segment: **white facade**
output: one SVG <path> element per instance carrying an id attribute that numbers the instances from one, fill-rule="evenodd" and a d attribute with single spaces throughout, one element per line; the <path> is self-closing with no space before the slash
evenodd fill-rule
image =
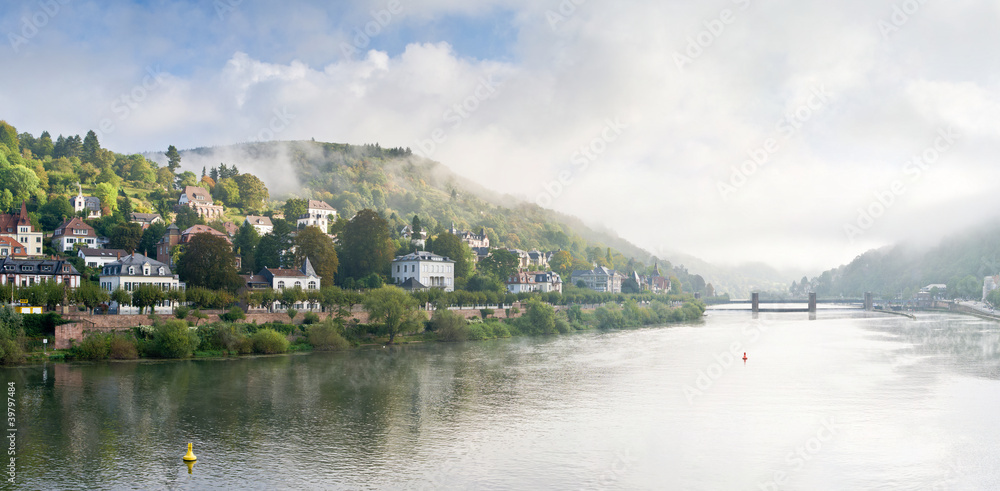
<path id="1" fill-rule="evenodd" d="M 22 287 L 27 287 L 47 281 L 54 281 L 58 283 L 67 285 L 71 288 L 79 288 L 81 279 L 80 274 L 69 262 L 62 260 L 43 260 L 15 259 L 7 257 L 0 260 L 0 284 L 10 284 Z"/>
<path id="2" fill-rule="evenodd" d="M 99 248 L 98 241 L 95 230 L 78 217 L 74 217 L 73 219 L 60 225 L 54 232 L 52 240 L 53 246 L 58 252 L 69 252 L 73 250 L 75 244 L 82 244 L 87 248 Z"/>
<path id="3" fill-rule="evenodd" d="M 324 233 L 328 233 L 330 220 L 336 220 L 337 210 L 325 202 L 316 200 L 308 200 L 307 205 L 307 214 L 298 218 L 297 223 L 297 227 L 314 226 L 320 228 Z"/>
<path id="4" fill-rule="evenodd" d="M 165 291 L 185 288 L 185 284 L 179 281 L 179 277 L 172 274 L 170 269 L 167 265 L 140 254 L 135 253 L 104 266 L 100 279 L 100 286 L 109 293 L 121 288 L 126 291 L 131 292 L 142 285 L 153 285 Z M 117 310 L 119 314 L 137 314 L 140 308 L 132 306 L 120 306 L 112 300 L 111 305 L 112 310 Z M 156 308 L 170 308 L 176 306 L 175 302 L 164 300 L 156 305 Z"/>
<path id="5" fill-rule="evenodd" d="M 270 218 L 262 216 L 247 215 L 244 223 L 248 223 L 255 228 L 259 235 L 262 236 L 272 232 L 273 230 L 273 224 Z"/>
<path id="6" fill-rule="evenodd" d="M 448 292 L 454 291 L 454 261 L 449 258 L 426 252 L 417 252 L 395 258 L 391 267 L 392 278 L 395 284 L 401 284 L 411 278 L 430 288 L 441 288 Z"/>
<path id="7" fill-rule="evenodd" d="M 76 213 L 86 210 L 88 211 L 87 218 L 101 218 L 101 203 L 99 198 L 95 197 L 86 197 L 82 195 L 82 187 L 78 186 L 78 195 L 70 198 L 70 203 Z"/>
<path id="8" fill-rule="evenodd" d="M 542 293 L 557 292 L 562 293 L 562 281 L 560 275 L 554 272 L 520 272 L 513 275 L 508 279 L 506 285 L 509 292 L 514 294 L 521 293 L 535 292 Z"/>
<path id="9" fill-rule="evenodd" d="M 96 268 L 102 268 L 111 263 L 118 261 L 123 257 L 128 256 L 126 251 L 119 249 L 99 249 L 81 248 L 78 252 L 78 257 L 82 258 L 86 266 Z"/>

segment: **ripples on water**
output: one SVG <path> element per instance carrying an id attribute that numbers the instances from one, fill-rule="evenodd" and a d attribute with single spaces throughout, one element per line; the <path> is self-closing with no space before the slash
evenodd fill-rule
<path id="1" fill-rule="evenodd" d="M 1000 404 L 1000 328 L 994 323 L 947 315 L 920 315 L 918 320 L 877 315 L 822 312 L 813 322 L 804 314 L 764 314 L 754 321 L 748 313 L 710 311 L 705 323 L 630 331 L 451 345 L 433 344 L 358 351 L 215 361 L 115 363 L 37 367 L 3 371 L 18 386 L 18 483 L 28 488 L 124 489 L 139 488 L 222 489 L 880 489 L 997 489 L 1000 430 L 995 413 Z M 179 458 L 190 440 L 199 458 L 190 476 Z M 749 353 L 746 364 L 728 352 Z"/>

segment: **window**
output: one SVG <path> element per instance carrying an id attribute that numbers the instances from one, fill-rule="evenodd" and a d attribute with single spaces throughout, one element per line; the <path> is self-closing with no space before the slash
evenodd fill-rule
<path id="1" fill-rule="evenodd" d="M 314 281 L 310 281 L 308 284 L 308 289 L 311 290 L 315 290 L 316 288 L 316 282 Z"/>
<path id="2" fill-rule="evenodd" d="M 130 266 L 128 269 L 129 276 L 130 275 L 134 275 L 134 271 L 135 271 L 133 266 Z"/>
<path id="3" fill-rule="evenodd" d="M 283 289 L 285 288 L 285 284 L 284 281 L 279 281 L 277 285 L 278 290 L 279 289 Z"/>
<path id="4" fill-rule="evenodd" d="M 301 286 L 302 286 L 300 281 L 295 281 L 294 286 L 295 287 L 301 288 Z"/>
<path id="5" fill-rule="evenodd" d="M 162 276 L 163 274 L 164 276 L 164 269 L 163 267 L 159 267 L 158 270 L 158 274 Z"/>

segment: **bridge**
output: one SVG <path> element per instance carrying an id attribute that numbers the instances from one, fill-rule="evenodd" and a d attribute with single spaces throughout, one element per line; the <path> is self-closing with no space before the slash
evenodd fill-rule
<path id="1" fill-rule="evenodd" d="M 726 309 L 729 310 L 752 310 L 753 313 L 765 312 L 788 313 L 801 312 L 816 313 L 818 303 L 828 304 L 847 305 L 852 307 L 870 311 L 874 309 L 873 293 L 865 293 L 864 299 L 830 299 L 818 300 L 815 293 L 810 293 L 808 301 L 772 300 L 760 300 L 759 293 L 753 293 L 751 300 L 731 300 L 714 304 L 713 305 L 751 304 L 749 309 Z M 804 308 L 790 308 L 786 307 L 778 308 L 762 308 L 760 304 L 775 304 L 788 305 L 801 304 L 805 306 Z"/>

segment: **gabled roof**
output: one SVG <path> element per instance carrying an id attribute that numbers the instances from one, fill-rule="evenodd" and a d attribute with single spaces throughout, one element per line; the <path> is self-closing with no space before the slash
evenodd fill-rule
<path id="1" fill-rule="evenodd" d="M 221 237 L 231 243 L 229 236 L 226 234 L 218 231 L 206 225 L 197 224 L 181 232 L 181 243 L 185 243 L 190 242 L 191 236 L 205 233 Z"/>
<path id="2" fill-rule="evenodd" d="M 73 217 L 72 219 L 65 221 L 56 228 L 53 235 L 56 236 L 63 236 L 68 235 L 77 236 L 96 237 L 96 231 L 79 217 Z M 84 234 L 79 234 L 72 232 L 75 230 L 83 230 Z"/>
<path id="3" fill-rule="evenodd" d="M 263 268 L 258 275 L 269 279 L 276 277 L 293 277 L 297 278 L 316 277 L 320 276 L 315 271 L 310 261 L 307 256 L 301 268 L 297 269 L 279 268 Z"/>
<path id="4" fill-rule="evenodd" d="M 128 255 L 127 251 L 120 249 L 104 249 L 84 248 L 80 248 L 78 254 L 87 257 L 99 257 L 108 258 L 113 257 L 117 259 Z"/>
<path id="5" fill-rule="evenodd" d="M 117 276 L 121 275 L 134 276 L 160 276 L 164 277 L 173 276 L 169 266 L 161 262 L 138 253 L 133 253 L 105 266 L 105 271 L 109 271 L 109 274 Z M 131 266 L 138 268 L 135 274 L 125 274 L 122 268 Z M 150 275 L 143 275 L 144 267 L 148 265 L 150 270 Z M 159 274 L 159 268 L 163 268 L 164 274 Z"/>
<path id="6" fill-rule="evenodd" d="M 187 196 L 188 201 L 191 201 L 203 204 L 212 204 L 213 202 L 211 195 L 204 188 L 196 186 L 185 186 L 182 194 Z"/>
<path id="7" fill-rule="evenodd" d="M 396 257 L 393 262 L 408 261 L 428 261 L 454 263 L 454 261 L 449 258 L 424 251 L 419 251 L 405 255 Z"/>
<path id="8" fill-rule="evenodd" d="M 22 201 L 20 214 L 0 214 L 0 234 L 5 233 L 16 233 L 18 225 L 32 227 L 26 209 L 26 204 Z"/>
<path id="9" fill-rule="evenodd" d="M 79 272 L 67 261 L 59 259 L 16 259 L 8 257 L 6 258 L 0 258 L 0 272 L 9 274 L 12 273 L 20 273 L 46 275 L 79 275 Z"/>
<path id="10" fill-rule="evenodd" d="M 25 247 L 16 240 L 10 237 L 6 237 L 0 236 L 0 245 L 6 246 L 10 248 L 9 256 L 16 257 L 27 257 L 27 248 Z"/>
<path id="11" fill-rule="evenodd" d="M 307 210 L 313 210 L 313 209 L 325 211 L 331 211 L 335 213 L 337 210 L 330 205 L 323 201 L 315 200 L 308 200 L 307 206 Z"/>
<path id="12" fill-rule="evenodd" d="M 163 220 L 162 219 L 161 215 L 154 213 L 140 213 L 133 212 L 131 215 L 131 220 L 137 222 L 149 223 L 153 223 L 157 219 Z"/>
<path id="13" fill-rule="evenodd" d="M 263 216 L 248 215 L 245 219 L 245 223 L 248 222 L 252 225 L 257 226 L 273 227 L 273 223 L 269 217 Z"/>
<path id="14" fill-rule="evenodd" d="M 426 290 L 429 288 L 424 285 L 414 278 L 411 277 L 399 285 L 401 289 L 408 290 Z"/>

